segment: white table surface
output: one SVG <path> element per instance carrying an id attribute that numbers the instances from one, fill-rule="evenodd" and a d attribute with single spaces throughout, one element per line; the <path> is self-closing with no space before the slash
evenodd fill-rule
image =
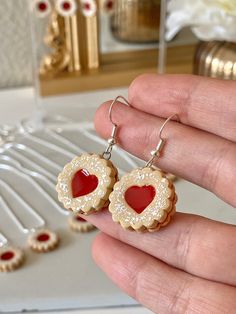
<path id="1" fill-rule="evenodd" d="M 17 124 L 20 120 L 28 117 L 34 114 L 36 110 L 36 106 L 34 92 L 33 88 L 29 87 L 30 88 L 12 89 L 0 90 L 0 124 Z M 126 89 L 117 89 L 113 90 L 103 91 L 84 93 L 78 94 L 74 94 L 63 97 L 50 97 L 47 102 L 51 103 L 64 104 L 66 100 L 73 108 L 73 104 L 76 107 L 80 103 L 85 103 L 91 104 L 92 102 L 101 103 L 105 100 L 110 99 L 120 94 L 126 95 L 127 91 Z M 141 307 L 128 307 L 128 308 L 85 310 L 62 311 L 61 314 L 78 314 L 121 314 L 147 314 L 151 312 Z M 50 311 L 51 312 L 42 312 L 46 314 L 54 313 Z"/>

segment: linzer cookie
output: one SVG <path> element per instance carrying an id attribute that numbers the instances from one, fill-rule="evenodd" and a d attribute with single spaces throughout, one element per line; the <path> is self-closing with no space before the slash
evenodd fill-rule
<path id="1" fill-rule="evenodd" d="M 114 185 L 114 189 L 110 196 L 110 201 L 109 210 L 111 213 L 114 221 L 120 223 L 123 228 L 142 232 L 145 231 L 155 231 L 168 224 L 175 211 L 175 205 L 177 201 L 177 198 L 174 187 L 171 181 L 167 179 L 161 171 L 147 167 L 142 169 L 136 169 L 122 177 L 121 180 Z"/>
<path id="2" fill-rule="evenodd" d="M 64 207 L 77 213 L 89 214 L 93 212 L 98 211 L 108 204 L 110 194 L 117 179 L 117 170 L 113 165 L 111 161 L 105 159 L 99 155 L 95 154 L 86 154 L 76 157 L 64 167 L 63 171 L 59 174 L 56 189 L 58 193 L 58 200 L 63 203 Z"/>
<path id="3" fill-rule="evenodd" d="M 36 252 L 41 253 L 45 253 L 53 250 L 57 247 L 59 243 L 59 239 L 58 235 L 54 232 L 50 230 L 46 229 L 40 229 L 38 230 L 37 230 L 30 235 L 28 239 L 28 244 L 31 249 Z"/>
<path id="4" fill-rule="evenodd" d="M 15 270 L 20 267 L 23 263 L 24 259 L 24 255 L 23 251 L 18 248 L 16 248 L 11 246 L 8 246 L 0 248 L 0 272 L 9 272 Z"/>
<path id="5" fill-rule="evenodd" d="M 92 224 L 88 222 L 84 219 L 78 215 L 71 215 L 68 220 L 69 225 L 72 231 L 78 232 L 85 233 L 93 230 L 97 228 Z"/>

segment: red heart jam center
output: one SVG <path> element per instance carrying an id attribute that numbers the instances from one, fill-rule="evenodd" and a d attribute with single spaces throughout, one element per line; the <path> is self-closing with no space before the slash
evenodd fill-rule
<path id="1" fill-rule="evenodd" d="M 97 188 L 98 184 L 98 178 L 94 175 L 90 175 L 88 171 L 86 169 L 82 169 L 78 171 L 77 171 L 74 176 L 72 180 L 71 186 L 72 188 L 72 194 L 73 198 L 75 198 L 83 196 L 91 193 Z"/>
<path id="2" fill-rule="evenodd" d="M 141 187 L 137 186 L 132 186 L 126 190 L 125 195 L 125 199 L 127 203 L 135 212 L 139 214 L 143 212 L 148 205 L 152 202 L 156 194 L 155 188 L 150 185 L 146 185 Z"/>
<path id="3" fill-rule="evenodd" d="M 40 242 L 45 242 L 49 240 L 50 239 L 50 235 L 46 233 L 41 233 L 43 234 L 39 234 L 37 237 L 37 240 Z"/>
<path id="4" fill-rule="evenodd" d="M 10 251 L 7 251 L 3 253 L 0 258 L 2 259 L 0 260 L 6 261 L 10 260 L 15 256 L 14 252 Z"/>

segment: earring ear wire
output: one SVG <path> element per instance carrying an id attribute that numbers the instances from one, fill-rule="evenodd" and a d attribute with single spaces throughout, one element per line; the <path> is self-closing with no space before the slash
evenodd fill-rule
<path id="1" fill-rule="evenodd" d="M 145 166 L 146 167 L 152 167 L 153 163 L 155 159 L 160 157 L 161 153 L 162 150 L 165 144 L 166 140 L 162 136 L 163 131 L 168 122 L 174 118 L 175 117 L 177 117 L 178 121 L 180 121 L 178 114 L 173 114 L 165 120 L 165 121 L 162 125 L 159 132 L 159 141 L 155 149 L 150 152 L 152 153 L 150 153 L 152 157 L 149 159 Z"/>
<path id="2" fill-rule="evenodd" d="M 122 96 L 117 96 L 112 102 L 110 106 L 108 116 L 109 114 L 109 119 L 113 127 L 112 128 L 111 136 L 108 140 L 108 146 L 104 152 L 103 151 L 102 157 L 107 160 L 109 160 L 111 157 L 111 153 L 114 146 L 115 144 L 116 146 L 116 137 L 118 126 L 114 121 L 112 117 L 112 112 L 114 105 L 119 101 L 117 100 L 122 99 L 125 103 L 126 105 L 130 106 L 130 104 L 126 98 Z"/>
<path id="3" fill-rule="evenodd" d="M 104 158 L 108 160 L 111 158 L 111 152 L 113 148 L 113 147 L 116 143 L 116 135 L 118 126 L 117 125 L 114 121 L 112 117 L 112 113 L 114 105 L 118 102 L 119 99 L 122 99 L 126 105 L 131 106 L 131 105 L 128 100 L 124 97 L 120 95 L 119 94 L 112 102 L 109 109 L 109 119 L 113 126 L 111 136 L 108 140 L 108 146 L 106 150 L 104 152 L 102 156 Z M 160 157 L 161 152 L 165 144 L 165 140 L 162 136 L 163 131 L 169 121 L 176 117 L 178 121 L 180 121 L 179 116 L 178 114 L 172 114 L 172 115 L 168 117 L 162 125 L 159 132 L 159 139 L 160 139 L 155 149 L 151 151 L 151 157 L 147 162 L 145 166 L 146 167 L 152 167 L 153 163 L 156 158 Z"/>

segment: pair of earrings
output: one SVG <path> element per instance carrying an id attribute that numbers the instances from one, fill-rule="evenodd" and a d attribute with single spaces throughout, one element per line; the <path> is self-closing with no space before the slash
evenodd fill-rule
<path id="1" fill-rule="evenodd" d="M 56 188 L 59 200 L 63 203 L 64 207 L 77 213 L 81 213 L 87 215 L 100 210 L 108 205 L 114 221 L 120 223 L 123 228 L 138 231 L 156 231 L 168 224 L 175 211 L 175 205 L 177 201 L 177 197 L 174 186 L 171 180 L 166 177 L 162 171 L 153 166 L 154 160 L 159 157 L 165 143 L 162 133 L 165 126 L 175 115 L 170 116 L 164 123 L 161 128 L 159 134 L 159 141 L 156 148 L 151 153 L 151 157 L 144 167 L 136 169 L 125 175 L 119 180 L 117 169 L 110 160 L 112 150 L 116 142 L 116 135 L 118 127 L 112 118 L 112 110 L 115 103 L 121 98 L 129 106 L 129 102 L 123 97 L 119 95 L 111 104 L 109 111 L 109 117 L 113 126 L 111 136 L 108 140 L 108 147 L 102 155 L 86 153 L 74 158 L 71 162 L 66 165 L 58 177 L 58 182 Z"/>

